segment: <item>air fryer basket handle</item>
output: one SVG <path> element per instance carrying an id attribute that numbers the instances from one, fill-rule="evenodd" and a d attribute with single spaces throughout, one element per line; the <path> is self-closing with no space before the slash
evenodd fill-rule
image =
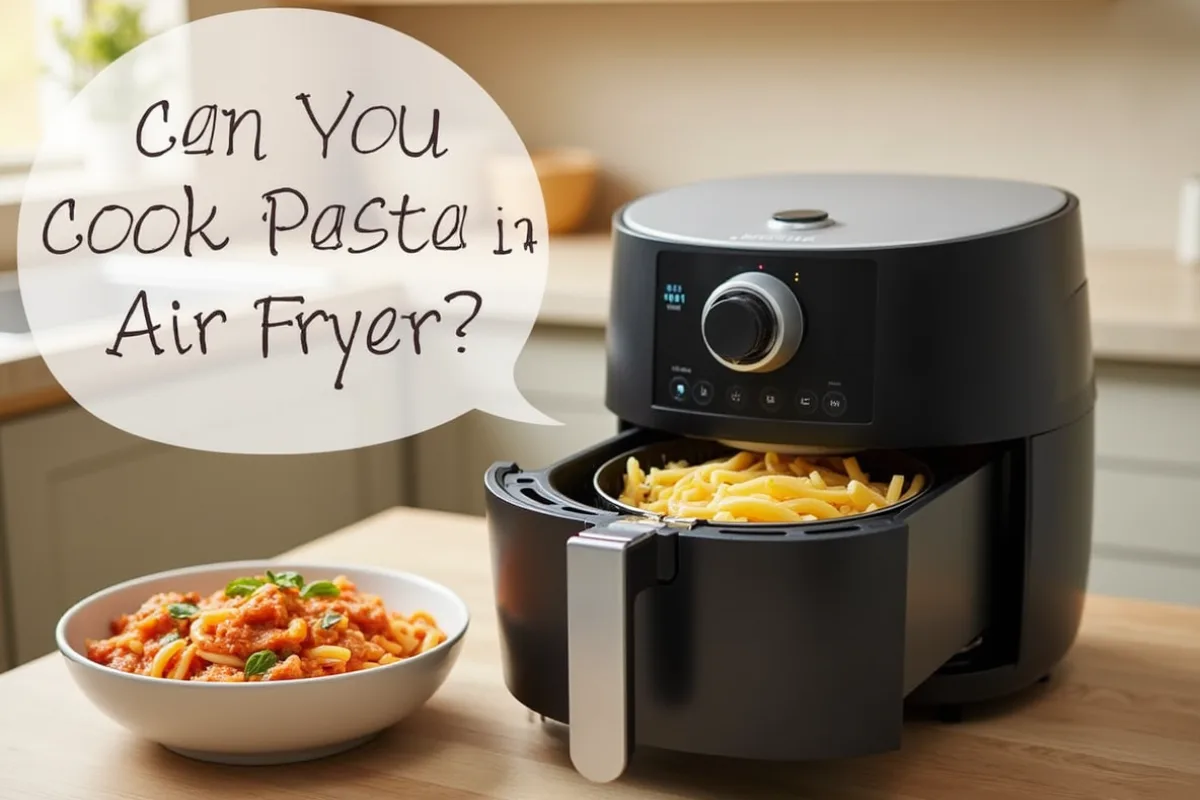
<path id="1" fill-rule="evenodd" d="M 567 541 L 569 708 L 570 757 L 579 774 L 594 782 L 608 782 L 621 777 L 632 749 L 634 725 L 633 608 L 637 595 L 657 582 L 661 566 L 659 552 L 660 524 L 643 519 L 624 519 L 580 533 Z"/>

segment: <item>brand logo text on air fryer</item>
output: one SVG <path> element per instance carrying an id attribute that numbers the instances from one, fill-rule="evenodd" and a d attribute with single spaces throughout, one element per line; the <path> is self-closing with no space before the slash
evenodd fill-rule
<path id="1" fill-rule="evenodd" d="M 812 235 L 796 235 L 780 234 L 758 233 L 745 233 L 729 237 L 731 241 L 779 242 L 784 243 L 811 243 L 816 241 L 816 236 Z"/>

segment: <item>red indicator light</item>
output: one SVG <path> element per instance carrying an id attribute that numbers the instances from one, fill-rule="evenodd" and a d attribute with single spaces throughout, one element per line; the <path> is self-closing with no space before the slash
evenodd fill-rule
<path id="1" fill-rule="evenodd" d="M 764 268 L 764 266 L 760 264 L 758 267 L 759 270 L 763 270 Z"/>

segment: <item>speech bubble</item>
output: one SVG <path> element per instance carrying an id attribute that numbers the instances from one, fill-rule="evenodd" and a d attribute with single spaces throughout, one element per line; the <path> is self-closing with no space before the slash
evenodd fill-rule
<path id="1" fill-rule="evenodd" d="M 547 278 L 549 243 L 542 195 L 532 160 L 510 120 L 483 88 L 449 59 L 417 40 L 381 25 L 332 12 L 262 8 L 210 17 L 161 33 L 102 71 L 77 95 L 65 117 L 52 126 L 40 153 L 84 153 L 88 177 L 64 182 L 60 168 L 39 158 L 30 174 L 19 219 L 18 280 L 32 335 L 54 378 L 88 411 L 117 428 L 151 440 L 198 450 L 253 454 L 326 452 L 397 440 L 435 427 L 474 409 L 529 424 L 559 424 L 532 406 L 515 385 L 514 368 L 538 314 Z"/>

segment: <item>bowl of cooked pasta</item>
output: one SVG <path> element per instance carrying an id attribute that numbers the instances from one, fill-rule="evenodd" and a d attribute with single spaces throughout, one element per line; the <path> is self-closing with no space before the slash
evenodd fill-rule
<path id="1" fill-rule="evenodd" d="M 466 604 L 447 587 L 417 575 L 373 568 L 247 560 L 180 569 L 130 580 L 85 598 L 62 615 L 56 630 L 57 644 L 78 687 L 100 710 L 132 733 L 190 758 L 228 764 L 274 764 L 310 760 L 348 750 L 401 721 L 426 703 L 443 684 L 456 661 L 469 624 Z"/>

